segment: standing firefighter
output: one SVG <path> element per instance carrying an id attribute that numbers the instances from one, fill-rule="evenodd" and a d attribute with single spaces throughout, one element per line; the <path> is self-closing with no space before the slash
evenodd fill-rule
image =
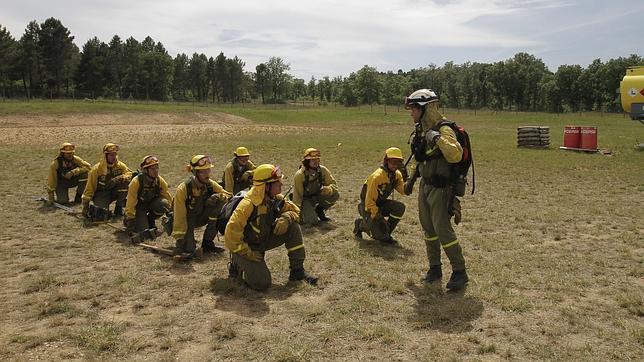
<path id="1" fill-rule="evenodd" d="M 60 148 L 58 156 L 50 164 L 47 189 L 48 193 L 48 204 L 53 205 L 54 200 L 61 204 L 69 204 L 69 198 L 68 189 L 76 186 L 76 191 L 74 203 L 80 203 L 87 181 L 87 174 L 92 165 L 75 155 L 75 146 L 70 143 L 63 143 Z M 55 200 L 54 193 L 56 194 Z"/>
<path id="2" fill-rule="evenodd" d="M 192 157 L 187 169 L 193 175 L 177 187 L 173 204 L 173 222 L 172 235 L 176 240 L 176 248 L 178 253 L 194 254 L 196 250 L 196 241 L 194 235 L 194 231 L 196 227 L 206 226 L 203 236 L 201 246 L 203 252 L 221 253 L 224 249 L 214 244 L 214 239 L 217 234 L 217 218 L 222 208 L 232 195 L 225 190 L 216 182 L 210 179 L 211 168 L 214 167 L 209 156 L 205 155 L 197 155 Z"/>
<path id="3" fill-rule="evenodd" d="M 234 157 L 225 167 L 223 178 L 224 184 L 222 185 L 226 190 L 234 195 L 238 193 L 239 191 L 244 190 L 252 186 L 253 170 L 257 167 L 249 160 L 250 154 L 246 147 L 238 147 L 234 153 Z"/>
<path id="4" fill-rule="evenodd" d="M 446 124 L 446 120 L 439 111 L 439 99 L 433 91 L 428 89 L 419 89 L 405 99 L 405 107 L 411 110 L 411 116 L 416 125 L 416 135 L 412 143 L 412 147 L 417 167 L 413 177 L 408 180 L 405 188 L 410 194 L 417 176 L 421 177 L 418 200 L 419 218 L 424 231 L 425 242 L 429 263 L 429 269 L 424 279 L 430 283 L 442 279 L 441 258 L 441 245 L 449 260 L 453 271 L 446 288 L 452 290 L 462 289 L 468 281 L 465 262 L 462 250 L 450 220 L 452 214 L 456 215 L 455 220 L 457 224 L 460 220 L 460 207 L 450 183 L 453 178 L 451 165 L 457 163 L 462 159 L 463 151 L 454 131 Z"/>
<path id="5" fill-rule="evenodd" d="M 339 194 L 336 182 L 329 170 L 324 166 L 320 165 L 320 159 L 321 155 L 320 151 L 314 148 L 309 148 L 305 150 L 302 165 L 295 174 L 294 179 L 294 184 L 293 201 L 301 210 L 302 225 L 316 225 L 320 221 L 325 222 L 330 220 L 325 214 L 325 210 L 329 209 L 339 198 Z"/>
<path id="6" fill-rule="evenodd" d="M 358 206 L 358 210 L 361 217 L 356 219 L 353 232 L 357 239 L 362 239 L 362 232 L 367 232 L 375 239 L 385 243 L 392 244 L 399 243 L 391 235 L 405 212 L 405 205 L 401 202 L 389 198 L 395 189 L 401 195 L 404 191 L 404 183 L 402 174 L 400 170 L 403 166 L 403 156 L 400 148 L 392 147 L 386 150 L 382 165 L 368 177 L 363 185 L 360 195 L 360 202 Z"/>
<path id="7" fill-rule="evenodd" d="M 118 156 L 119 146 L 113 143 L 107 143 L 103 148 L 103 156 L 101 160 L 90 169 L 87 184 L 82 197 L 83 209 L 82 213 L 86 218 L 93 219 L 105 219 L 108 217 L 109 205 L 111 202 L 116 201 L 114 213 L 117 216 L 123 215 L 123 205 L 125 204 L 129 182 L 131 181 L 132 176 L 132 172 L 125 163 L 118 160 Z M 90 201 L 92 201 L 94 206 L 90 212 Z"/>
<path id="8" fill-rule="evenodd" d="M 137 176 L 133 178 L 129 185 L 125 213 L 124 224 L 128 232 L 140 233 L 145 230 L 156 229 L 155 220 L 165 214 L 169 213 L 171 209 L 172 197 L 169 193 L 168 185 L 164 178 L 159 175 L 159 158 L 150 154 L 149 156 L 144 157 L 140 165 L 140 172 Z"/>
<path id="9" fill-rule="evenodd" d="M 281 194 L 282 182 L 282 175 L 279 167 L 268 164 L 259 165 L 254 173 L 253 186 L 235 208 L 225 229 L 225 245 L 231 252 L 230 274 L 234 277 L 240 276 L 249 287 L 256 290 L 265 290 L 269 288 L 272 282 L 270 272 L 264 259 L 265 252 L 284 244 L 287 250 L 290 267 L 289 280 L 296 281 L 303 280 L 311 284 L 316 284 L 318 278 L 310 274 L 304 269 L 305 251 L 299 220 L 299 208 L 293 203 L 284 199 Z"/>

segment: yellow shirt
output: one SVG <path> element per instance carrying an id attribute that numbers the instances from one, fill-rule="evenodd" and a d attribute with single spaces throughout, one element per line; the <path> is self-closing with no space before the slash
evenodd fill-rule
<path id="1" fill-rule="evenodd" d="M 125 216 L 127 219 L 131 219 L 135 217 L 136 213 L 136 207 L 138 203 L 138 195 L 140 187 L 144 187 L 139 183 L 139 177 L 134 177 L 129 184 L 126 205 L 125 212 Z M 168 184 L 160 175 L 155 182 L 158 182 L 159 186 L 160 193 L 160 197 L 166 199 L 171 206 L 172 202 L 172 197 L 169 192 Z"/>
<path id="2" fill-rule="evenodd" d="M 186 205 L 187 191 L 186 182 L 183 182 L 177 186 L 173 202 L 173 227 L 172 236 L 176 239 L 183 239 L 187 230 L 187 210 Z M 193 178 L 189 181 L 193 183 L 192 192 L 192 197 L 197 198 L 207 191 L 207 188 L 203 184 L 200 188 L 197 184 L 202 185 Z M 214 194 L 225 193 L 228 197 L 232 196 L 229 192 L 225 191 L 217 182 L 210 180 L 212 188 Z"/>
<path id="3" fill-rule="evenodd" d="M 224 172 L 224 184 L 226 191 L 227 191 L 232 193 L 234 189 L 234 170 L 233 161 L 230 161 L 226 166 Z M 245 165 L 246 170 L 253 170 L 257 167 L 249 160 L 246 166 Z"/>
<path id="4" fill-rule="evenodd" d="M 306 169 L 303 165 L 296 173 L 294 177 L 293 201 L 297 206 L 301 206 L 304 196 L 304 184 L 306 177 Z M 322 186 L 331 186 L 337 192 L 337 185 L 336 181 L 328 169 L 324 166 L 320 165 L 319 167 L 321 176 L 321 182 Z"/>
<path id="5" fill-rule="evenodd" d="M 58 180 L 58 168 L 59 164 L 58 157 L 51 162 L 49 170 L 47 189 L 48 192 L 55 192 Z M 88 172 L 91 168 L 90 164 L 74 154 L 73 161 L 77 166 L 73 171 L 78 175 L 84 173 Z M 64 163 L 67 160 L 63 160 Z"/>
<path id="6" fill-rule="evenodd" d="M 366 179 L 365 183 L 367 187 L 365 198 L 365 210 L 370 214 L 371 218 L 375 218 L 379 210 L 376 202 L 382 191 L 390 183 L 387 171 L 386 171 L 380 167 Z M 397 169 L 396 174 L 396 184 L 394 189 L 400 194 L 404 196 L 404 184 L 401 172 Z"/>
<path id="7" fill-rule="evenodd" d="M 100 162 L 94 165 L 89 172 L 86 187 L 82 197 L 83 201 L 87 202 L 91 201 L 98 186 L 99 178 L 108 174 L 132 176 L 132 172 L 125 163 L 122 162 L 117 159 L 114 165 L 110 166 L 108 164 L 104 157 Z"/>

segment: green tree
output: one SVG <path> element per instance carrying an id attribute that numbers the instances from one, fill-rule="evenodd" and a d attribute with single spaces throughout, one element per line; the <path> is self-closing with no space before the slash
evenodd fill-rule
<path id="1" fill-rule="evenodd" d="M 2 98 L 6 98 L 11 84 L 14 77 L 13 74 L 18 61 L 18 50 L 19 52 L 18 42 L 11 36 L 10 32 L 6 30 L 6 28 L 0 25 L 0 86 L 2 90 Z"/>
<path id="2" fill-rule="evenodd" d="M 108 45 L 107 53 L 105 56 L 105 83 L 108 90 L 108 96 L 115 97 L 122 97 L 122 93 L 124 69 L 124 54 L 123 43 L 118 35 L 115 34 Z"/>
<path id="3" fill-rule="evenodd" d="M 360 102 L 363 104 L 369 104 L 378 103 L 380 99 L 381 87 L 378 71 L 374 68 L 366 65 L 356 73 L 356 81 L 355 85 L 357 94 Z"/>
<path id="4" fill-rule="evenodd" d="M 27 98 L 31 98 L 35 96 L 42 96 L 42 80 L 39 41 L 40 26 L 36 20 L 29 22 L 22 37 L 19 42 L 21 50 L 20 68 L 22 73 L 23 84 Z"/>
<path id="5" fill-rule="evenodd" d="M 291 77 L 287 72 L 290 68 L 289 64 L 284 62 L 283 58 L 277 57 L 271 57 L 266 64 L 268 71 L 268 78 L 273 94 L 273 101 L 276 102 L 283 100 L 284 95 Z"/>
<path id="6" fill-rule="evenodd" d="M 261 96 L 262 104 L 265 104 L 265 95 L 268 91 L 269 93 L 268 69 L 265 63 L 261 63 L 256 66 L 255 81 L 257 91 Z"/>
<path id="7" fill-rule="evenodd" d="M 78 88 L 83 94 L 93 98 L 103 95 L 103 89 L 106 85 L 104 74 L 106 73 L 105 66 L 105 58 L 107 54 L 108 46 L 95 37 L 86 42 L 83 46 L 79 65 L 76 72 L 75 79 Z"/>
<path id="8" fill-rule="evenodd" d="M 74 37 L 70 35 L 70 32 L 58 19 L 50 18 L 40 25 L 40 31 L 38 37 L 44 76 L 51 93 L 55 93 L 56 98 L 60 96 L 60 90 L 62 85 L 68 85 L 69 76 L 71 76 L 70 67 L 74 57 L 78 50 L 73 43 Z"/>

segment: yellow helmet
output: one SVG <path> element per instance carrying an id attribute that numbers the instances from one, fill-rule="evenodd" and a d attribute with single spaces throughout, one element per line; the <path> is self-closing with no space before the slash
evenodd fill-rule
<path id="1" fill-rule="evenodd" d="M 75 145 L 74 145 L 71 143 L 65 142 L 67 143 L 63 143 L 60 147 L 60 152 L 63 153 L 75 153 Z"/>
<path id="2" fill-rule="evenodd" d="M 246 156 L 250 156 L 250 154 L 247 148 L 245 147 L 237 147 L 237 148 L 234 153 L 235 156 L 240 157 Z"/>
<path id="3" fill-rule="evenodd" d="M 320 151 L 318 149 L 314 148 L 309 148 L 304 151 L 304 160 L 311 159 L 320 159 L 321 155 Z"/>
<path id="4" fill-rule="evenodd" d="M 112 143 L 108 143 L 104 145 L 103 149 L 103 153 L 106 154 L 111 153 L 115 153 L 119 151 L 119 146 L 116 144 Z"/>
<path id="5" fill-rule="evenodd" d="M 207 169 L 215 167 L 214 166 L 210 157 L 211 156 L 205 155 L 196 155 L 191 158 L 190 164 L 189 166 L 190 170 L 200 170 Z"/>
<path id="6" fill-rule="evenodd" d="M 389 147 L 385 152 L 385 157 L 391 159 L 398 159 L 403 160 L 403 157 L 402 152 L 399 148 L 395 147 Z"/>
<path id="7" fill-rule="evenodd" d="M 145 169 L 154 165 L 158 165 L 159 164 L 159 160 L 157 156 L 151 155 L 149 155 L 144 157 L 140 165 L 141 170 Z"/>
<path id="8" fill-rule="evenodd" d="M 253 173 L 253 181 L 254 185 L 259 185 L 267 183 L 270 183 L 281 180 L 283 176 L 280 167 L 269 164 L 262 164 L 255 169 Z"/>

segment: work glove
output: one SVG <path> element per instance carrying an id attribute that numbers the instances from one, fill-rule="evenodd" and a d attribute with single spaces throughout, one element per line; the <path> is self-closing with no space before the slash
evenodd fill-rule
<path id="1" fill-rule="evenodd" d="M 274 235 L 282 235 L 286 233 L 289 227 L 292 222 L 297 222 L 297 214 L 292 211 L 285 211 L 280 217 L 276 219 L 275 225 L 273 231 Z"/>
<path id="2" fill-rule="evenodd" d="M 407 196 L 412 194 L 414 185 L 416 181 L 416 177 L 413 177 L 409 179 L 404 183 L 404 192 Z"/>
<path id="3" fill-rule="evenodd" d="M 454 197 L 454 201 L 453 199 L 451 214 L 452 213 L 454 217 L 454 222 L 457 226 L 461 221 L 462 219 L 462 215 L 460 201 L 457 197 Z"/>
<path id="4" fill-rule="evenodd" d="M 124 184 L 128 184 L 131 180 L 131 179 L 128 175 L 124 174 L 112 178 L 107 184 L 107 187 L 110 188 L 116 187 L 116 186 Z"/>
<path id="5" fill-rule="evenodd" d="M 329 186 L 322 186 L 320 190 L 320 195 L 323 196 L 327 197 L 332 195 L 334 191 L 332 186 L 328 185 Z"/>
<path id="6" fill-rule="evenodd" d="M 69 171 L 64 174 L 63 175 L 64 178 L 68 180 L 71 179 L 74 175 L 73 169 L 72 171 Z"/>
<path id="7" fill-rule="evenodd" d="M 82 209 L 81 213 L 84 218 L 88 219 L 89 217 L 88 213 L 89 209 L 89 201 L 83 200 L 82 203 Z"/>
<path id="8" fill-rule="evenodd" d="M 399 169 L 402 175 L 403 179 L 403 181 L 407 181 L 409 179 L 409 175 L 408 172 L 407 167 L 404 166 Z"/>
<path id="9" fill-rule="evenodd" d="M 252 180 L 253 176 L 253 170 L 246 170 L 241 176 L 241 181 L 245 183 L 249 181 L 250 180 Z"/>
<path id="10" fill-rule="evenodd" d="M 54 192 L 48 192 L 48 200 L 46 201 L 46 205 L 49 206 L 53 206 L 54 204 L 55 199 L 54 196 Z"/>
<path id="11" fill-rule="evenodd" d="M 135 219 L 133 218 L 125 218 L 124 217 L 123 222 L 125 228 L 125 232 L 128 234 L 134 234 L 135 228 Z"/>
<path id="12" fill-rule="evenodd" d="M 238 254 L 249 261 L 258 262 L 259 262 L 263 260 L 263 256 L 261 252 L 255 251 L 251 249 L 245 244 L 244 244 L 241 250 L 236 253 Z"/>
<path id="13" fill-rule="evenodd" d="M 425 138 L 426 136 L 426 140 L 429 147 L 433 147 L 437 144 L 436 143 L 441 136 L 441 132 L 432 129 L 427 132 Z"/>

